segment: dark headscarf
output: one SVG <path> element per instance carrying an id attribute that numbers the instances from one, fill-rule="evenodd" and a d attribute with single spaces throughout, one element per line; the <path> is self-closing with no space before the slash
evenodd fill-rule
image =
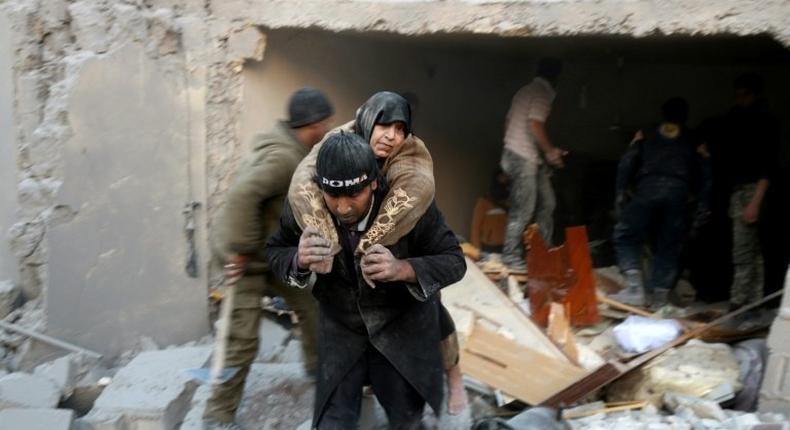
<path id="1" fill-rule="evenodd" d="M 399 121 L 405 123 L 405 135 L 408 136 L 411 132 L 411 109 L 407 100 L 403 97 L 393 92 L 385 91 L 376 93 L 372 96 L 358 109 L 354 125 L 355 132 L 364 138 L 365 142 L 369 144 L 373 129 L 376 124 L 389 124 Z"/>

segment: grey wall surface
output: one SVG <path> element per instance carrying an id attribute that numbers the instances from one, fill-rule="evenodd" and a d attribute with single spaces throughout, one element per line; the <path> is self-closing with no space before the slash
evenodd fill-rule
<path id="1" fill-rule="evenodd" d="M 732 102 L 731 79 L 746 70 L 757 70 L 765 76 L 775 112 L 790 130 L 790 105 L 782 95 L 790 93 L 790 83 L 782 77 L 790 73 L 790 60 L 766 61 L 765 52 L 782 57 L 781 49 L 768 41 L 747 39 L 722 41 L 695 39 L 680 44 L 675 41 L 568 38 L 564 39 L 497 39 L 464 35 L 442 38 L 345 35 L 305 31 L 268 31 L 267 49 L 262 62 L 246 64 L 244 74 L 244 108 L 241 134 L 246 142 L 255 131 L 270 127 L 277 118 L 282 118 L 289 93 L 303 85 L 312 85 L 326 90 L 337 107 L 336 124 L 352 119 L 355 109 L 373 92 L 385 89 L 415 93 L 420 101 L 415 114 L 415 131 L 426 142 L 434 158 L 438 202 L 452 228 L 467 236 L 475 200 L 486 192 L 501 152 L 504 119 L 513 94 L 531 79 L 537 59 L 548 54 L 565 59 L 565 69 L 558 87 L 558 95 L 547 126 L 555 143 L 585 160 L 618 160 L 636 130 L 659 120 L 659 105 L 668 97 L 681 94 L 690 100 L 692 125 L 711 115 L 724 112 Z"/>
<path id="2" fill-rule="evenodd" d="M 15 214 L 17 207 L 17 191 L 16 142 L 14 137 L 13 106 L 14 97 L 13 76 L 14 53 L 11 44 L 11 32 L 10 25 L 5 15 L 0 13 L 0 197 L 0 280 L 10 279 L 15 281 L 18 277 L 17 262 L 10 249 L 7 232 L 15 220 Z"/>
<path id="3" fill-rule="evenodd" d="M 46 309 L 50 334 L 113 356 L 135 345 L 141 336 L 149 336 L 161 345 L 187 342 L 208 333 L 206 280 L 188 278 L 183 269 L 187 247 L 184 237 L 182 208 L 189 199 L 187 121 L 187 104 L 181 74 L 165 74 L 138 44 L 129 44 L 106 58 L 87 62 L 70 96 L 69 119 L 74 134 L 63 150 L 64 180 L 58 203 L 69 206 L 78 213 L 72 221 L 55 227 L 49 235 L 50 262 Z"/>

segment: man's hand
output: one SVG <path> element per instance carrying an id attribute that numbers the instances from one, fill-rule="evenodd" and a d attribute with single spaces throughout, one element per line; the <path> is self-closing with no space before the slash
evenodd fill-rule
<path id="1" fill-rule="evenodd" d="M 225 277 L 225 284 L 234 284 L 242 277 L 243 277 L 246 270 L 246 266 L 249 259 L 248 256 L 236 254 L 231 254 L 227 259 L 226 263 L 223 268 L 223 272 Z"/>
<path id="2" fill-rule="evenodd" d="M 332 260 L 330 241 L 321 237 L 317 229 L 313 227 L 307 227 L 303 232 L 299 241 L 297 253 L 297 267 L 301 270 L 310 270 L 317 273 L 326 273 L 326 259 Z M 328 266 L 331 271 L 331 264 Z"/>
<path id="3" fill-rule="evenodd" d="M 747 224 L 753 224 L 758 221 L 760 210 L 760 204 L 752 201 L 745 207 L 743 214 L 743 221 Z"/>
<path id="4" fill-rule="evenodd" d="M 376 244 L 369 248 L 368 252 L 362 257 L 361 264 L 362 271 L 367 280 L 371 281 L 388 282 L 401 281 L 412 282 L 416 282 L 416 275 L 411 265 L 406 261 L 395 258 L 391 252 L 385 247 L 379 244 Z"/>
<path id="5" fill-rule="evenodd" d="M 563 168 L 564 166 L 563 156 L 567 155 L 569 152 L 556 147 L 551 147 L 545 154 L 545 158 L 550 165 L 556 168 Z"/>

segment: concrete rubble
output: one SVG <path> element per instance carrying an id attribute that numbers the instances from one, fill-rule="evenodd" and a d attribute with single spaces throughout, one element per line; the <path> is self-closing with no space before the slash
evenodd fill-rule
<path id="1" fill-rule="evenodd" d="M 669 415 L 660 412 L 654 407 L 648 407 L 640 411 L 632 411 L 611 413 L 607 414 L 603 413 L 567 421 L 572 430 L 631 430 L 636 429 L 659 430 L 754 430 L 772 428 L 779 430 L 790 429 L 790 420 L 782 414 L 758 414 L 724 410 L 722 420 L 709 418 L 705 413 L 698 415 L 691 408 L 679 408 L 675 414 Z M 759 426 L 773 426 L 771 427 L 757 427 Z"/>
<path id="2" fill-rule="evenodd" d="M 0 380 L 0 409 L 13 408 L 54 408 L 59 402 L 61 395 L 60 391 L 54 382 L 47 378 L 40 376 L 18 372 L 3 376 Z"/>
<path id="3" fill-rule="evenodd" d="M 0 319 L 3 319 L 17 307 L 18 300 L 20 296 L 20 291 L 18 287 L 14 282 L 7 280 L 3 281 L 0 281 Z"/>
<path id="4" fill-rule="evenodd" d="M 670 392 L 703 398 L 713 396 L 723 396 L 722 401 L 731 399 L 741 387 L 739 364 L 731 348 L 723 344 L 710 344 L 693 340 L 687 344 L 670 351 L 652 362 L 620 379 L 607 388 L 609 401 L 648 400 L 656 406 L 661 406 L 663 393 Z"/>
<path id="5" fill-rule="evenodd" d="M 0 430 L 72 430 L 74 411 L 67 409 L 38 409 L 34 408 L 24 409 L 9 408 L 9 409 L 0 410 Z"/>
<path id="6" fill-rule="evenodd" d="M 190 380 L 184 370 L 190 368 L 201 368 L 207 365 L 211 351 L 211 346 L 200 346 L 145 352 L 141 353 L 113 377 L 111 382 L 97 399 L 91 412 L 83 418 L 83 424 L 96 429 L 115 429 L 119 430 L 152 428 L 168 430 L 177 428 L 188 411 L 191 399 L 197 387 L 196 383 Z"/>

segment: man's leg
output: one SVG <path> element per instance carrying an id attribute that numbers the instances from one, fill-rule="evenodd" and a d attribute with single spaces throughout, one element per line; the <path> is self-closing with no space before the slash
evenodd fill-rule
<path id="1" fill-rule="evenodd" d="M 368 350 L 369 374 L 373 389 L 379 401 L 386 412 L 391 430 L 418 430 L 423 428 L 421 422 L 425 401 L 417 391 L 375 347 L 370 346 Z"/>
<path id="2" fill-rule="evenodd" d="M 503 249 L 503 263 L 514 266 L 525 268 L 523 252 L 523 234 L 526 227 L 533 217 L 537 199 L 536 182 L 536 175 L 537 169 L 535 165 L 505 149 L 502 158 L 502 168 L 509 177 L 511 182 L 510 197 L 510 207 L 508 211 L 508 220 Z"/>
<path id="3" fill-rule="evenodd" d="M 652 273 L 650 281 L 654 305 L 659 306 L 666 304 L 669 291 L 675 286 L 679 272 L 679 260 L 687 225 L 686 193 L 682 194 L 675 201 L 668 203 L 662 212 L 657 239 L 655 255 L 653 261 Z"/>
<path id="4" fill-rule="evenodd" d="M 222 384 L 215 385 L 211 395 L 207 402 L 203 416 L 204 420 L 222 423 L 230 423 L 234 421 L 235 414 L 242 397 L 245 381 L 251 365 L 257 354 L 259 341 L 258 337 L 261 312 L 260 299 L 264 280 L 263 276 L 245 276 L 238 281 L 234 301 L 227 344 L 225 367 L 239 367 L 238 372 L 229 380 Z"/>
<path id="5" fill-rule="evenodd" d="M 304 359 L 304 366 L 308 374 L 314 375 L 317 368 L 317 337 L 319 310 L 317 302 L 309 289 L 299 289 L 286 286 L 270 277 L 269 290 L 283 298 L 291 310 L 295 311 L 299 319 L 299 324 L 301 335 L 301 342 Z"/>
<path id="6" fill-rule="evenodd" d="M 545 163 L 538 167 L 537 182 L 536 186 L 538 197 L 536 207 L 535 221 L 539 226 L 541 234 L 546 242 L 551 246 L 553 242 L 554 213 L 556 206 L 556 197 L 551 182 L 551 170 Z"/>
<path id="7" fill-rule="evenodd" d="M 757 224 L 746 224 L 743 220 L 743 212 L 754 194 L 754 187 L 748 186 L 733 192 L 730 204 L 730 215 L 732 219 L 733 231 L 733 243 L 732 256 L 734 268 L 734 274 L 730 302 L 732 307 L 738 307 L 763 298 L 763 263 L 762 254 L 759 242 Z"/>
<path id="8" fill-rule="evenodd" d="M 359 421 L 362 397 L 362 389 L 368 377 L 369 365 L 367 356 L 364 354 L 341 381 L 329 398 L 316 428 L 320 430 L 346 430 L 359 428 Z"/>
<path id="9" fill-rule="evenodd" d="M 457 415 L 467 406 L 468 400 L 459 363 L 459 345 L 458 338 L 454 323 L 451 316 L 445 307 L 439 301 L 440 311 L 439 316 L 440 332 L 442 336 L 440 347 L 443 363 L 443 367 L 446 371 L 448 395 L 448 413 L 452 415 Z"/>
<path id="10" fill-rule="evenodd" d="M 639 306 L 644 305 L 645 299 L 641 267 L 641 252 L 646 230 L 649 223 L 650 208 L 636 195 L 626 206 L 620 219 L 615 226 L 613 237 L 619 267 L 626 277 L 626 289 L 612 296 L 613 299 L 629 304 Z"/>

